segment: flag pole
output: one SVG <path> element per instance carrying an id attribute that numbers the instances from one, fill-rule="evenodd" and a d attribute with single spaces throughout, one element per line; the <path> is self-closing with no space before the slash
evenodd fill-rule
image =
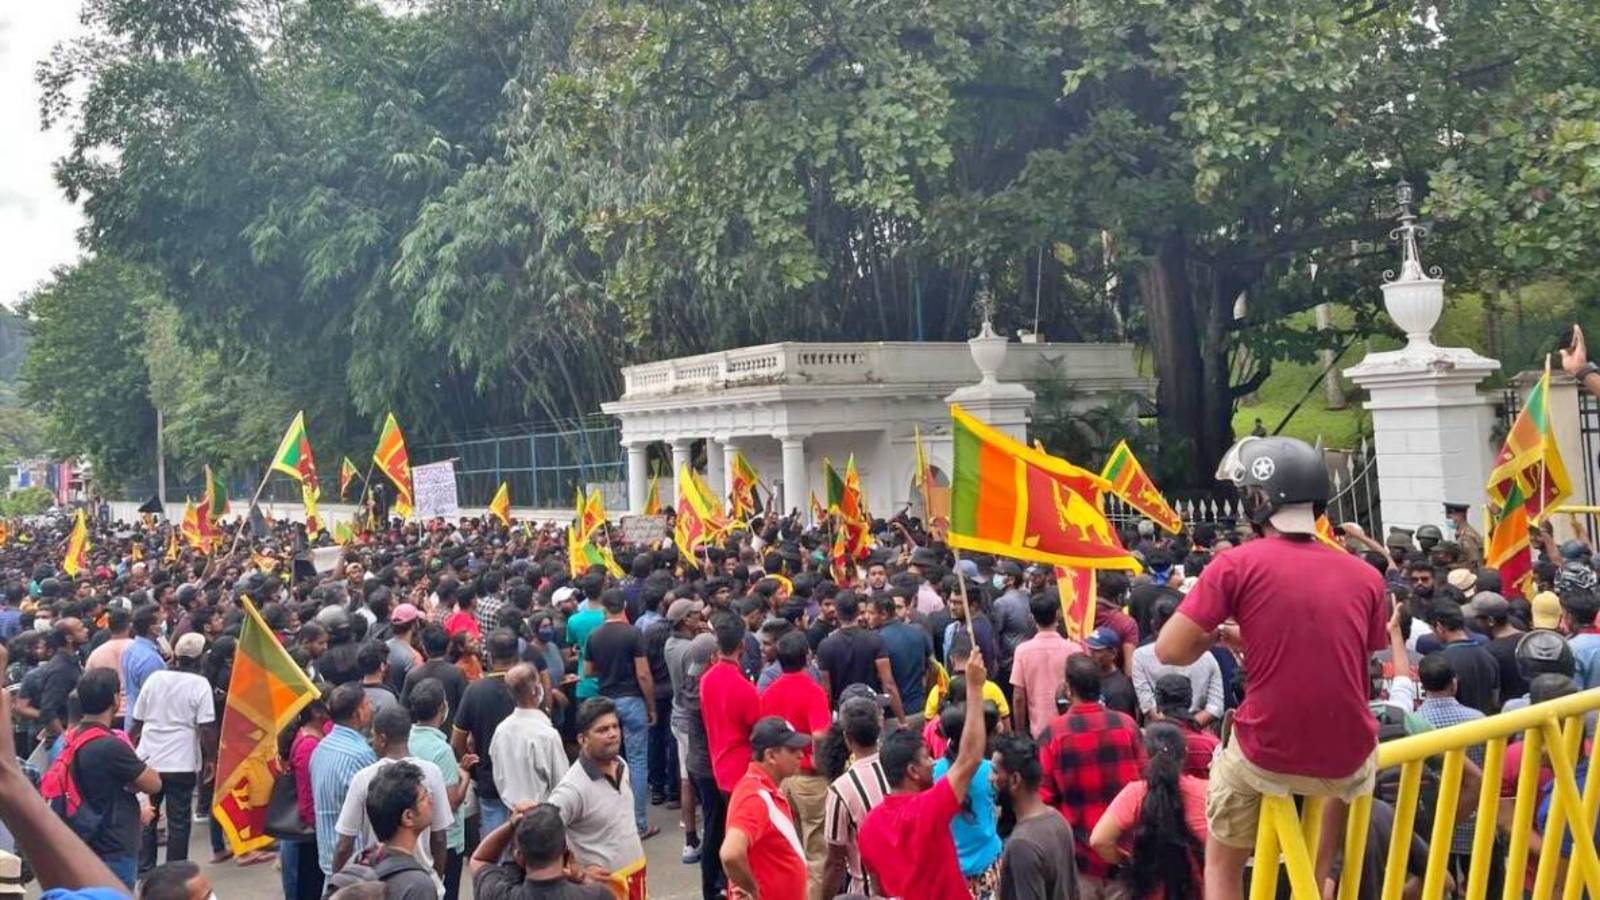
<path id="1" fill-rule="evenodd" d="M 1548 516 L 1545 507 L 1548 498 L 1547 487 L 1548 461 L 1545 456 L 1544 435 L 1541 433 L 1540 464 L 1539 508 L 1539 521 L 1535 524 L 1541 524 Z M 1545 428 L 1549 427 L 1548 403 L 1549 389 L 1549 380 L 1551 368 L 1550 355 L 1546 353 L 1544 361 L 1544 371 L 1541 388 L 1541 403 L 1543 408 L 1540 412 Z"/>
<path id="2" fill-rule="evenodd" d="M 233 542 L 227 555 L 231 557 L 236 550 L 244 530 L 244 526 L 250 515 L 250 510 L 256 507 L 272 472 L 272 467 L 268 466 L 247 508 L 245 516 L 236 530 Z"/>
<path id="3" fill-rule="evenodd" d="M 966 587 L 966 577 L 958 570 L 961 559 L 958 549 L 952 548 L 952 552 L 956 566 L 957 583 L 959 593 L 962 599 L 965 613 L 965 620 L 970 639 L 972 642 L 974 651 L 978 650 L 975 631 L 973 624 L 971 604 Z M 991 661 L 985 660 L 986 665 Z"/>

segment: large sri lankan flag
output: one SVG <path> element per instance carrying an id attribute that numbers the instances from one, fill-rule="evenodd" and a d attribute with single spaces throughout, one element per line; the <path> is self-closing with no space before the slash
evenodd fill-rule
<path id="1" fill-rule="evenodd" d="M 1121 545 L 1100 508 L 1099 494 L 1110 486 L 1099 476 L 1016 441 L 952 405 L 953 476 L 951 480 L 951 522 L 947 540 L 952 547 L 1071 568 L 1138 570 L 1138 564 Z"/>
<path id="2" fill-rule="evenodd" d="M 298 667 L 261 618 L 249 597 L 241 598 L 247 616 L 238 640 L 221 728 L 213 813 L 236 855 L 263 848 L 274 842 L 265 830 L 268 805 L 277 772 L 277 736 L 320 693 L 304 672 Z"/>

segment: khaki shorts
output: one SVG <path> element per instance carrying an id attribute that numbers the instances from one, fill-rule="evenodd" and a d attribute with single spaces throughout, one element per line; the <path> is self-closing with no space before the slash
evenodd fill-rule
<path id="1" fill-rule="evenodd" d="M 1206 816 L 1210 836 L 1231 847 L 1249 849 L 1255 846 L 1262 794 L 1334 797 L 1348 802 L 1373 791 L 1375 785 L 1376 751 L 1350 776 L 1334 779 L 1275 773 L 1262 768 L 1246 759 L 1235 742 L 1224 748 L 1212 762 L 1206 802 Z"/>

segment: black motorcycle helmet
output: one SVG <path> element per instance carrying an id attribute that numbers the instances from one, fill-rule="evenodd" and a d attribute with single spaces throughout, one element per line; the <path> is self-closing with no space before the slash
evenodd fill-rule
<path id="1" fill-rule="evenodd" d="M 1216 478 L 1233 483 L 1239 489 L 1245 515 L 1259 529 L 1284 507 L 1296 504 L 1311 504 L 1313 517 L 1323 515 L 1329 499 L 1329 477 L 1321 452 L 1301 440 L 1287 437 L 1250 437 L 1238 441 L 1224 456 L 1217 469 Z"/>
<path id="2" fill-rule="evenodd" d="M 1556 674 L 1573 677 L 1575 673 L 1575 659 L 1565 638 L 1557 632 L 1546 629 L 1536 629 L 1528 632 L 1519 639 L 1514 650 L 1514 657 L 1518 671 L 1524 679 L 1531 682 L 1535 677 L 1545 674 Z"/>
<path id="3" fill-rule="evenodd" d="M 313 620 L 328 632 L 330 645 L 338 645 L 349 641 L 352 636 L 352 624 L 349 613 L 341 607 L 335 606 L 328 606 L 319 611 Z"/>

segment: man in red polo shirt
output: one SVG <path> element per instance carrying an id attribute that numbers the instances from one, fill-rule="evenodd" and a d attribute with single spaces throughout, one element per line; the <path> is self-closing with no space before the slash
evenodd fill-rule
<path id="1" fill-rule="evenodd" d="M 987 736 L 982 702 L 965 703 L 965 717 L 958 754 L 945 777 L 934 783 L 932 761 L 919 731 L 905 728 L 891 734 L 880 749 L 879 760 L 893 791 L 868 813 L 858 833 L 862 864 L 885 896 L 925 898 L 929 900 L 970 900 L 971 895 L 959 864 L 949 825 L 966 802 L 971 781 L 984 757 Z M 968 698 L 980 698 L 987 674 L 981 653 L 974 649 L 965 672 Z"/>
<path id="2" fill-rule="evenodd" d="M 801 734 L 810 735 L 814 741 L 823 740 L 833 722 L 827 694 L 805 669 L 810 646 L 803 631 L 792 630 L 776 641 L 776 657 L 783 673 L 760 696 L 760 715 L 779 717 Z M 812 760 L 812 744 L 803 748 L 803 757 L 799 771 L 780 781 L 780 787 L 794 810 L 806 856 L 811 863 L 813 881 L 820 886 L 827 846 L 823 829 L 828 780 L 816 773 Z"/>
<path id="3" fill-rule="evenodd" d="M 778 788 L 778 784 L 798 772 L 803 758 L 810 753 L 811 738 L 792 729 L 781 717 L 771 716 L 760 719 L 751 731 L 750 744 L 754 758 L 732 792 L 727 815 L 727 831 L 719 853 L 730 883 L 730 900 L 745 897 L 759 897 L 765 900 L 805 900 L 807 893 L 806 861 L 788 802 Z"/>
<path id="4" fill-rule="evenodd" d="M 719 656 L 702 675 L 700 681 L 701 710 L 715 782 L 722 793 L 729 794 L 744 775 L 751 760 L 750 733 L 759 715 L 760 701 L 756 689 L 744 676 L 741 665 L 746 627 L 742 617 L 725 611 L 714 615 L 711 622 L 717 642 Z"/>

